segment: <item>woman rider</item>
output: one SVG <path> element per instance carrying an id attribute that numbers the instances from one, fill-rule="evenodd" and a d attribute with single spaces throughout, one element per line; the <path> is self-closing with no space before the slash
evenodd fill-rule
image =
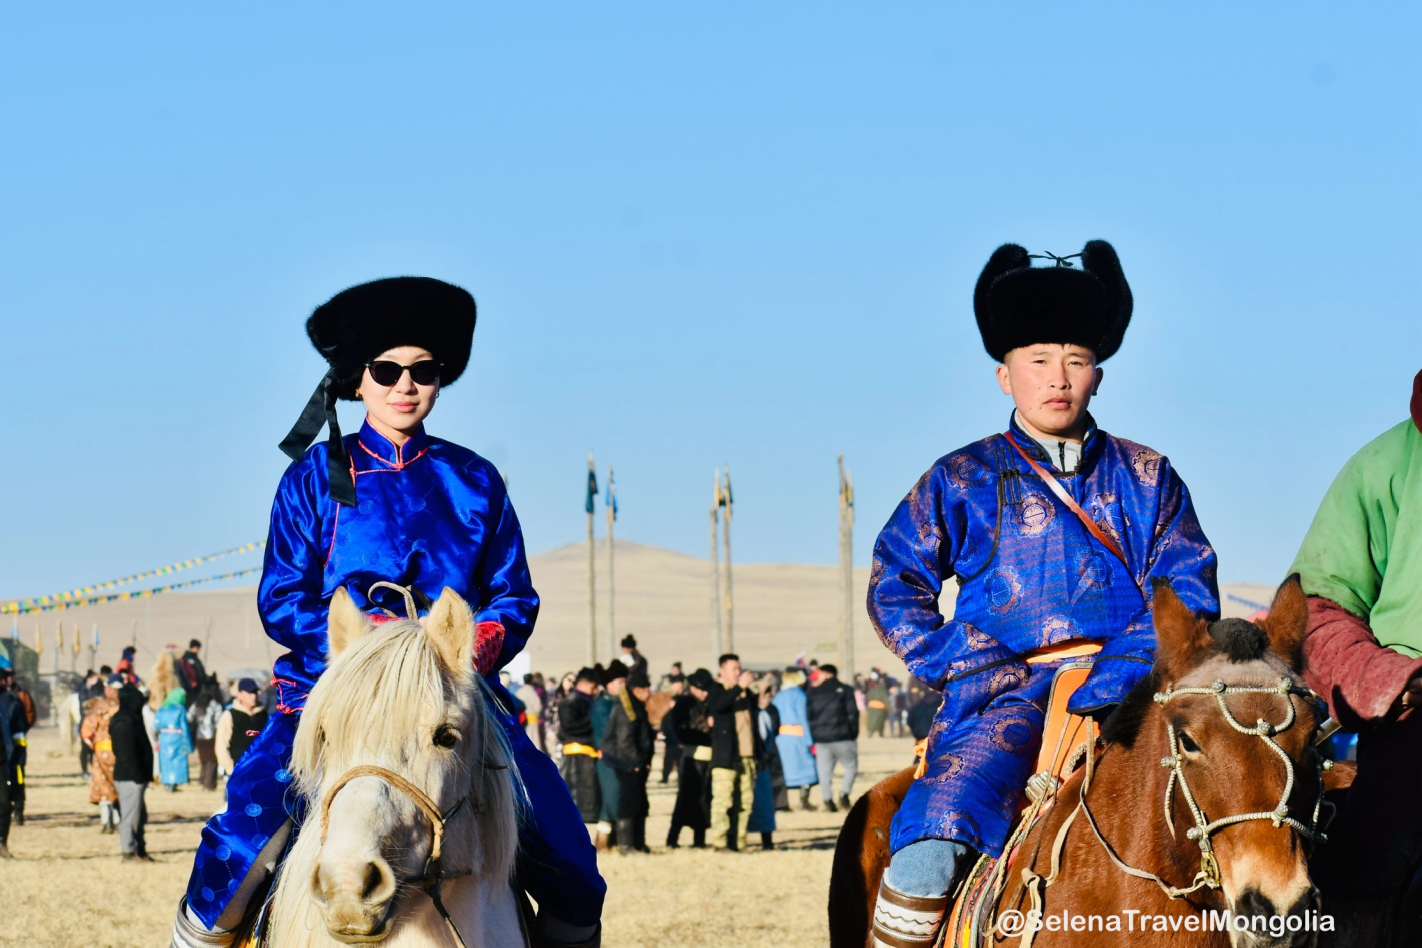
<path id="1" fill-rule="evenodd" d="M 366 612 L 403 615 L 402 598 L 370 587 L 381 579 L 414 588 L 418 601 L 450 588 L 469 602 L 477 617 L 476 665 L 502 704 L 495 715 L 502 721 L 531 802 L 531 814 L 521 829 L 518 881 L 541 906 L 533 937 L 539 946 L 596 946 L 605 885 L 579 814 L 552 761 L 536 750 L 508 710 L 513 705 L 496 675 L 526 644 L 540 605 L 530 580 L 519 524 L 498 471 L 471 450 L 427 435 L 423 425 L 443 387 L 455 382 L 467 366 L 476 318 L 475 300 L 461 288 L 431 278 L 397 277 L 351 287 L 318 308 L 307 321 L 307 334 L 331 367 L 281 448 L 295 459 L 282 478 L 273 507 L 258 605 L 268 635 L 291 650 L 274 664 L 279 709 L 239 762 L 228 784 L 228 807 L 205 827 L 185 899 L 179 907 L 172 944 L 177 948 L 232 944 L 233 932 L 259 900 L 252 898 L 279 859 L 297 819 L 288 796 L 290 750 L 304 702 L 325 666 L 327 608 L 334 591 L 342 586 Z M 359 433 L 341 438 L 335 408 L 337 398 L 363 401 L 368 413 Z M 325 421 L 330 439 L 308 448 Z"/>

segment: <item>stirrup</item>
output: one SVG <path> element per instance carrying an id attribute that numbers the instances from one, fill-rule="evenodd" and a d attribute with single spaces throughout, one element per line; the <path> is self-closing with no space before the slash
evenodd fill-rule
<path id="1" fill-rule="evenodd" d="M 238 933 L 222 931 L 214 932 L 201 927 L 188 916 L 187 901 L 184 897 L 179 903 L 170 942 L 170 948 L 227 948 L 235 943 Z"/>
<path id="2" fill-rule="evenodd" d="M 875 948 L 927 948 L 935 943 L 949 904 L 949 896 L 919 897 L 906 895 L 891 888 L 882 878 L 873 914 L 870 944 Z"/>

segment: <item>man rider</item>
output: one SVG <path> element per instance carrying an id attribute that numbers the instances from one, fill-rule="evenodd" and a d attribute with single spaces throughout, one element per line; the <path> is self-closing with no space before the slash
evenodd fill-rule
<path id="1" fill-rule="evenodd" d="M 1305 680 L 1328 704 L 1332 716 L 1345 730 L 1358 733 L 1357 774 L 1313 872 L 1333 910 L 1361 924 L 1384 924 L 1387 903 L 1398 896 L 1422 863 L 1422 796 L 1415 791 L 1422 777 L 1422 681 L 1422 505 L 1422 372 L 1413 382 L 1410 416 L 1367 444 L 1348 461 L 1327 491 L 1293 564 L 1309 597 L 1309 635 L 1304 644 Z"/>
<path id="2" fill-rule="evenodd" d="M 998 384 L 1016 405 L 1007 429 L 937 460 L 902 501 L 876 541 L 868 598 L 869 615 L 881 638 L 916 677 L 945 694 L 928 739 L 926 774 L 911 786 L 891 826 L 891 863 L 883 878 L 873 920 L 873 944 L 900 947 L 933 944 L 956 880 L 974 852 L 1000 856 L 1023 787 L 1041 743 L 1045 703 L 1059 659 L 1028 665 L 1029 655 L 1085 639 L 1101 643 L 1092 673 L 1069 703 L 1073 713 L 1102 714 L 1150 670 L 1155 639 L 1149 611 L 1151 577 L 1168 577 L 1186 605 L 1213 617 L 1218 611 L 1214 553 L 1198 524 L 1188 491 L 1167 460 L 1156 451 L 1100 431 L 1087 408 L 1102 379 L 1101 364 L 1118 350 L 1132 313 L 1132 296 L 1113 247 L 1100 240 L 1087 243 L 1077 264 L 1054 256 L 1055 265 L 1033 267 L 1027 250 L 1009 243 L 993 253 L 977 283 L 973 305 L 983 344 L 995 361 Z M 940 610 L 939 597 L 948 579 L 957 579 L 956 608 L 950 620 Z"/>

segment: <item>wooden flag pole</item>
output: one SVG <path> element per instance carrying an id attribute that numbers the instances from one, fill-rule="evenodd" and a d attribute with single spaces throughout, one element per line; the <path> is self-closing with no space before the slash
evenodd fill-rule
<path id="1" fill-rule="evenodd" d="M 618 655 L 618 644 L 615 623 L 615 580 L 614 557 L 614 523 L 616 515 L 615 486 L 613 476 L 613 470 L 610 466 L 607 472 L 606 503 L 608 571 L 609 583 L 609 637 L 610 647 L 609 654 L 614 657 Z"/>
<path id="2" fill-rule="evenodd" d="M 721 502 L 720 479 L 719 467 L 713 473 L 713 498 L 709 509 L 710 543 L 711 610 L 713 619 L 712 628 L 712 649 L 711 664 L 724 650 L 723 622 L 720 585 L 718 541 L 719 526 L 718 519 Z"/>
<path id="3" fill-rule="evenodd" d="M 725 626 L 725 652 L 734 652 L 734 602 L 732 578 L 731 537 L 731 525 L 733 509 L 733 498 L 729 473 L 729 465 L 724 465 L 723 470 L 723 501 L 725 508 L 725 515 L 723 521 L 723 541 L 725 568 L 724 572 Z"/>
<path id="4" fill-rule="evenodd" d="M 839 458 L 839 559 L 842 600 L 841 607 L 841 660 L 844 667 L 841 673 L 846 681 L 853 680 L 855 669 L 853 641 L 854 618 L 855 612 L 852 555 L 852 542 L 854 515 L 852 476 L 845 468 L 843 454 Z"/>
<path id="5" fill-rule="evenodd" d="M 596 492 L 595 469 L 593 453 L 590 449 L 588 456 L 588 484 L 586 505 L 588 546 L 588 602 L 589 666 L 596 664 L 596 651 L 597 647 L 596 634 L 595 579 L 594 512 L 593 496 Z"/>

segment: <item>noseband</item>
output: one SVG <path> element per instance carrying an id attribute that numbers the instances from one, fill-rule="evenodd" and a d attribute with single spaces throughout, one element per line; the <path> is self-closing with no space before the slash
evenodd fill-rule
<path id="1" fill-rule="evenodd" d="M 336 780 L 324 795 L 321 805 L 321 826 L 320 843 L 324 846 L 328 832 L 331 805 L 337 793 L 352 780 L 366 776 L 377 777 L 409 798 L 430 822 L 433 836 L 430 853 L 420 874 L 397 880 L 401 885 L 416 885 L 430 897 L 436 909 L 447 924 L 460 948 L 465 948 L 465 943 L 443 903 L 440 891 L 442 882 L 448 878 L 471 875 L 473 870 L 445 871 L 442 862 L 442 844 L 446 826 L 468 802 L 471 810 L 478 810 L 473 788 L 448 809 L 442 812 L 426 793 L 395 772 L 379 766 L 364 764 L 353 767 Z"/>
<path id="2" fill-rule="evenodd" d="M 1272 811 L 1245 813 L 1209 820 L 1198 805 L 1187 781 L 1178 735 L 1172 723 L 1166 722 L 1170 754 L 1159 762 L 1171 770 L 1164 797 L 1164 813 L 1167 826 L 1174 837 L 1173 795 L 1178 782 L 1195 824 L 1187 832 L 1187 838 L 1194 840 L 1202 851 L 1200 869 L 1188 887 L 1181 888 L 1170 885 L 1151 873 L 1132 867 L 1120 860 L 1101 832 L 1086 802 L 1086 793 L 1091 782 L 1093 753 L 1086 754 L 1087 766 L 1079 797 L 1079 810 L 1084 813 L 1103 849 L 1118 868 L 1132 876 L 1156 882 L 1169 898 L 1177 899 L 1203 888 L 1218 889 L 1221 884 L 1219 867 L 1211 842 L 1212 835 L 1227 826 L 1246 822 L 1267 820 L 1275 827 L 1286 826 L 1311 842 L 1320 843 L 1327 839 L 1319 827 L 1322 805 L 1322 772 L 1332 764 L 1319 758 L 1320 791 L 1310 821 L 1306 824 L 1289 815 L 1288 801 L 1295 784 L 1294 762 L 1272 737 L 1293 727 L 1297 717 L 1293 695 L 1316 700 L 1312 691 L 1294 686 L 1292 679 L 1280 678 L 1274 686 L 1233 685 L 1217 680 L 1206 687 L 1167 689 L 1154 695 L 1154 701 L 1163 707 L 1178 696 L 1214 696 L 1225 721 L 1237 732 L 1259 738 L 1284 762 L 1286 781 L 1278 804 Z M 1241 725 L 1228 708 L 1225 697 L 1242 694 L 1268 694 L 1284 696 L 1289 707 L 1285 719 L 1278 725 L 1260 718 L 1252 728 Z"/>

